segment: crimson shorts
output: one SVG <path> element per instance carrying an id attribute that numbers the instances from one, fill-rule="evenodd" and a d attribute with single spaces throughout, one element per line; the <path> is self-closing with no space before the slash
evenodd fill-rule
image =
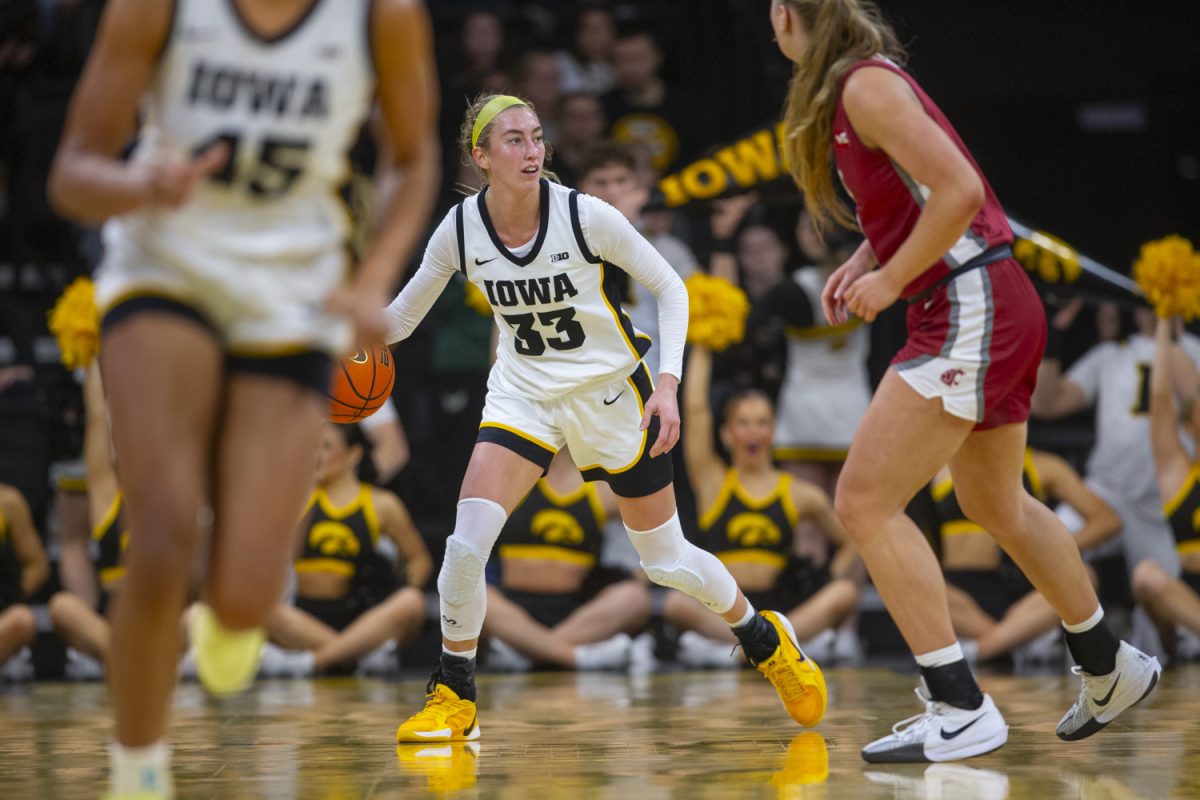
<path id="1" fill-rule="evenodd" d="M 909 306 L 907 314 L 908 342 L 891 362 L 894 369 L 912 388 L 925 398 L 941 397 L 946 412 L 976 422 L 975 430 L 984 430 L 1027 421 L 1038 367 L 1046 344 L 1046 322 L 1042 304 L 1023 267 L 1011 258 L 966 271 Z"/>

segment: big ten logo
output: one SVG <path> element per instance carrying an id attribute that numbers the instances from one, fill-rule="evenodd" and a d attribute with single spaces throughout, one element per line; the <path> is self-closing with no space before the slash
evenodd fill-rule
<path id="1" fill-rule="evenodd" d="M 782 534 L 775 522 L 765 515 L 757 512 L 743 512 L 734 516 L 727 525 L 727 536 L 730 541 L 742 548 L 758 548 L 767 547 L 779 544 L 782 540 Z"/>
<path id="2" fill-rule="evenodd" d="M 312 526 L 309 536 L 310 548 L 325 556 L 347 558 L 354 558 L 360 551 L 361 546 L 353 531 L 344 523 L 332 521 L 321 521 Z"/>
<path id="3" fill-rule="evenodd" d="M 581 526 L 574 516 L 564 511 L 553 509 L 541 510 L 534 515 L 531 525 L 531 531 L 534 536 L 549 544 L 556 545 L 577 546 L 583 544 L 585 536 Z"/>
<path id="4" fill-rule="evenodd" d="M 689 165 L 676 174 L 665 177 L 660 181 L 659 186 L 669 207 L 676 207 L 692 201 L 714 198 L 734 189 L 745 189 L 780 177 L 790 168 L 785 146 L 786 131 L 782 122 L 773 127 L 757 131 Z"/>

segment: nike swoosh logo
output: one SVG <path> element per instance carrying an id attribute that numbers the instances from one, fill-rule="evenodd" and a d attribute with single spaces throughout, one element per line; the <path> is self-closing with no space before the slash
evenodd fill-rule
<path id="1" fill-rule="evenodd" d="M 611 405 L 617 401 L 624 393 L 624 389 L 623 391 L 611 400 L 606 399 L 602 401 L 605 406 Z"/>
<path id="2" fill-rule="evenodd" d="M 1098 698 L 1094 701 L 1097 706 L 1106 706 L 1111 700 L 1119 682 L 1121 675 L 1118 674 L 1107 694 L 1102 699 Z"/>
<path id="3" fill-rule="evenodd" d="M 475 727 L 477 723 L 477 714 L 472 720 L 469 726 L 464 729 L 463 734 L 464 737 L 469 736 Z"/>
<path id="4" fill-rule="evenodd" d="M 496 259 L 498 257 L 493 257 L 485 260 L 481 260 L 475 257 L 475 265 L 482 265 L 490 262 Z"/>
<path id="5" fill-rule="evenodd" d="M 940 734 L 943 739 L 948 741 L 957 737 L 987 715 L 985 714 L 981 714 L 963 726 L 953 731 L 948 731 L 944 728 L 941 729 Z"/>

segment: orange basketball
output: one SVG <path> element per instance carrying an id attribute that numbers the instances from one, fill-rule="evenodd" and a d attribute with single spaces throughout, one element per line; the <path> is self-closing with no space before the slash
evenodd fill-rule
<path id="1" fill-rule="evenodd" d="M 329 391 L 330 405 L 328 415 L 330 420 L 337 423 L 352 423 L 361 421 L 378 410 L 391 394 L 395 379 L 395 368 L 391 352 L 386 344 L 380 343 L 368 350 L 361 350 L 340 360 L 335 366 Z"/>

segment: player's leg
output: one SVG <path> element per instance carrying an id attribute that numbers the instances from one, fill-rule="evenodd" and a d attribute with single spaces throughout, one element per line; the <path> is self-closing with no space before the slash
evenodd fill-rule
<path id="1" fill-rule="evenodd" d="M 1009 554 L 1063 621 L 1068 648 L 1084 672 L 1084 686 L 1078 701 L 1059 724 L 1059 737 L 1071 740 L 1093 735 L 1125 709 L 1145 697 L 1157 682 L 1160 672 L 1157 661 L 1117 639 L 1103 619 L 1103 612 L 1074 541 L 1059 517 L 1025 491 L 1021 479 L 1026 437 L 1023 423 L 973 433 L 952 461 L 951 468 L 960 505 L 967 517 L 988 531 Z"/>
<path id="2" fill-rule="evenodd" d="M 164 304 L 136 313 L 132 301 L 109 312 L 105 322 L 100 356 L 119 479 L 125 496 L 125 522 L 133 533 L 125 553 L 127 571 L 110 613 L 111 635 L 106 677 L 116 725 L 111 788 L 117 794 L 145 789 L 169 791 L 168 753 L 163 739 L 181 644 L 179 619 L 185 605 L 204 507 L 207 503 L 211 462 L 211 443 L 223 380 L 224 356 L 215 335 L 195 313 L 181 306 Z"/>
<path id="3" fill-rule="evenodd" d="M 214 517 L 213 534 L 203 599 L 207 607 L 201 607 L 192 630 L 199 677 L 209 691 L 223 696 L 243 690 L 253 680 L 264 635 L 262 627 L 282 596 L 293 552 L 296 527 L 311 487 L 313 464 L 328 401 L 319 387 L 327 380 L 329 365 L 326 355 L 311 352 L 277 359 L 237 362 L 228 379 L 215 459 Z"/>
<path id="4" fill-rule="evenodd" d="M 679 591 L 669 591 L 664 599 L 662 612 L 664 620 L 681 632 L 693 631 L 713 641 L 726 642 L 732 646 L 738 641 L 730 626 L 699 601 Z"/>
<path id="5" fill-rule="evenodd" d="M 108 622 L 81 598 L 68 591 L 60 591 L 52 596 L 48 605 L 49 615 L 56 634 L 70 646 L 83 653 L 101 662 L 107 661 L 110 643 L 110 630 Z"/>
<path id="6" fill-rule="evenodd" d="M 603 641 L 620 633 L 634 634 L 640 632 L 649 620 L 651 608 L 651 600 L 648 588 L 637 580 L 630 578 L 615 582 L 602 589 L 593 597 L 581 605 L 553 629 L 556 635 L 573 644 L 580 645 Z"/>
<path id="7" fill-rule="evenodd" d="M 499 441 L 477 441 L 461 488 L 454 530 L 447 541 L 446 553 L 438 579 L 443 646 L 439 664 L 430 681 L 430 691 L 425 708 L 401 724 L 397 731 L 397 742 L 460 741 L 479 737 L 475 701 L 475 674 L 477 647 L 487 609 L 484 567 L 510 512 L 525 497 L 554 455 L 555 447 L 514 434 L 508 427 L 486 429 L 489 436 L 494 433 Z M 490 413 L 485 407 L 484 418 Z"/>
<path id="8" fill-rule="evenodd" d="M 334 665 L 352 662 L 365 655 L 389 640 L 406 641 L 416 633 L 425 617 L 425 605 L 424 594 L 414 587 L 406 586 L 393 593 L 382 602 L 368 609 L 336 636 L 315 649 L 314 664 L 318 671 Z"/>

